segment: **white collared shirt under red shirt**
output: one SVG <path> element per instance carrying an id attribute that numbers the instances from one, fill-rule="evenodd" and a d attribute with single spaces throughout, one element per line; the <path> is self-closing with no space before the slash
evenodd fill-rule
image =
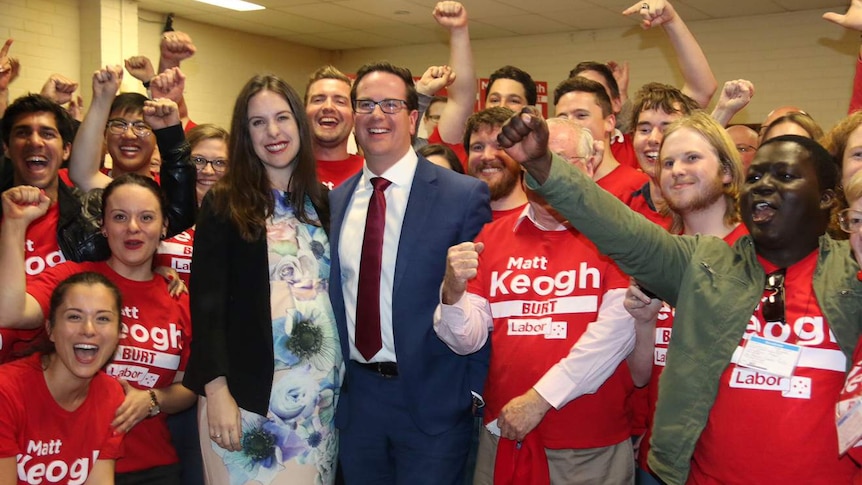
<path id="1" fill-rule="evenodd" d="M 817 250 L 785 270 L 785 323 L 764 321 L 760 305 L 756 308 L 738 348 L 721 378 L 717 396 L 694 452 L 689 483 L 702 484 L 734 483 L 763 484 L 783 483 L 828 484 L 849 483 L 858 468 L 849 457 L 839 458 L 834 412 L 837 397 L 844 386 L 846 359 L 824 317 L 813 289 L 813 280 L 818 254 Z M 781 378 L 736 365 L 746 339 L 754 334 L 803 347 L 798 364 L 791 378 Z M 777 267 L 760 257 L 759 261 L 767 274 L 776 271 Z"/>
<path id="2" fill-rule="evenodd" d="M 646 431 L 638 451 L 638 465 L 645 470 L 649 470 L 647 463 L 647 455 L 650 448 L 649 444 L 652 422 L 658 396 L 659 379 L 666 364 L 666 354 L 671 340 L 674 317 L 674 311 L 667 303 L 663 302 L 655 324 L 653 363 L 650 380 L 646 388 L 647 392 L 646 409 Z M 741 222 L 729 233 L 723 239 L 728 245 L 732 245 L 742 236 L 748 234 L 747 228 Z"/>
<path id="3" fill-rule="evenodd" d="M 66 261 L 60 249 L 57 238 L 57 228 L 59 220 L 59 207 L 58 203 L 53 203 L 49 208 L 46 214 L 32 222 L 27 228 L 25 238 L 25 267 L 27 284 L 44 271 Z M 35 329 L 14 329 L 0 328 L 0 363 L 9 362 L 21 357 L 29 350 L 39 345 L 45 338 L 45 329 L 41 326 Z"/>
<path id="4" fill-rule="evenodd" d="M 486 225 L 475 241 L 486 244 L 479 261 L 479 275 L 468 283 L 468 292 L 454 305 L 441 305 L 435 317 L 435 331 L 454 350 L 458 339 L 452 334 L 462 334 L 465 327 L 478 329 L 491 327 L 492 355 L 484 397 L 486 402 L 485 423 L 496 419 L 502 407 L 512 399 L 533 388 L 553 406 L 536 429 L 545 448 L 576 449 L 612 446 L 628 438 L 630 429 L 625 403 L 633 386 L 624 358 L 631 351 L 633 342 L 633 322 L 621 305 L 628 280 L 610 259 L 602 256 L 586 238 L 573 230 L 562 228 L 541 228 L 533 220 L 529 203 L 519 215 L 512 215 Z M 458 352 L 484 342 L 478 340 Z"/>
<path id="5" fill-rule="evenodd" d="M 174 382 L 177 372 L 184 371 L 190 350 L 191 330 L 188 295 L 184 294 L 175 299 L 169 295 L 166 281 L 156 274 L 150 281 L 133 281 L 120 276 L 105 262 L 67 262 L 44 273 L 27 287 L 27 292 L 35 298 L 47 316 L 51 293 L 58 283 L 72 274 L 88 271 L 100 272 L 118 286 L 123 298 L 122 330 L 118 347 L 106 370 L 109 375 L 125 380 L 138 389 L 165 388 Z M 133 427 L 125 439 L 125 456 L 116 463 L 116 473 L 137 471 L 178 462 L 166 423 L 166 415 L 161 413 L 152 418 L 145 419 Z"/>

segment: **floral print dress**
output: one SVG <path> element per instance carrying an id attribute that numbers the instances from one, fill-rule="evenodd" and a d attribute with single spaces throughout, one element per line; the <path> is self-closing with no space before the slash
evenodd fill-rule
<path id="1" fill-rule="evenodd" d="M 267 239 L 270 279 L 275 370 L 268 413 L 265 417 L 242 409 L 242 451 L 228 452 L 211 441 L 212 448 L 222 463 L 214 465 L 218 468 L 225 467 L 230 485 L 257 484 L 331 485 L 334 481 L 338 444 L 334 415 L 343 374 L 343 363 L 334 316 L 328 295 L 330 264 L 330 246 L 323 228 L 299 222 L 284 192 L 273 191 L 276 203 L 274 213 L 267 223 Z M 317 217 L 312 204 L 306 200 L 306 213 Z"/>

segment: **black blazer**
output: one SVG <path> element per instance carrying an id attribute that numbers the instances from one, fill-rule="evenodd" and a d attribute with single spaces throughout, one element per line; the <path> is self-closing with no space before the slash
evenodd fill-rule
<path id="1" fill-rule="evenodd" d="M 267 413 L 274 371 L 274 358 L 270 298 L 269 267 L 265 234 L 253 243 L 243 240 L 234 224 L 226 217 L 213 212 L 212 197 L 209 193 L 205 198 L 199 212 L 195 234 L 190 285 L 190 301 L 193 335 L 190 355 L 183 382 L 185 386 L 201 395 L 205 395 L 204 386 L 217 377 L 225 376 L 231 393 L 239 407 L 263 415 Z"/>

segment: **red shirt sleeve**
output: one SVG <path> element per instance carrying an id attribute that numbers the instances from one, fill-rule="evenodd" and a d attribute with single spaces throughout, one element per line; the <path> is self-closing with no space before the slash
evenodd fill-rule
<path id="1" fill-rule="evenodd" d="M 850 103 L 848 110 L 848 114 L 851 114 L 860 109 L 862 109 L 862 58 L 857 57 L 856 67 L 855 71 Z"/>

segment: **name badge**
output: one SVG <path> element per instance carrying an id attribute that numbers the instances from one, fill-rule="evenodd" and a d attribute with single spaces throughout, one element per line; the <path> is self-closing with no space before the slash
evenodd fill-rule
<path id="1" fill-rule="evenodd" d="M 753 369 L 786 378 L 792 377 L 801 352 L 800 346 L 768 339 L 753 334 L 746 343 L 736 365 Z"/>
<path id="2" fill-rule="evenodd" d="M 837 419 L 838 440 L 839 450 L 839 455 L 843 455 L 858 442 L 862 435 L 862 412 L 859 411 L 862 409 L 862 401 L 857 401 L 850 407 L 844 415 Z"/>

